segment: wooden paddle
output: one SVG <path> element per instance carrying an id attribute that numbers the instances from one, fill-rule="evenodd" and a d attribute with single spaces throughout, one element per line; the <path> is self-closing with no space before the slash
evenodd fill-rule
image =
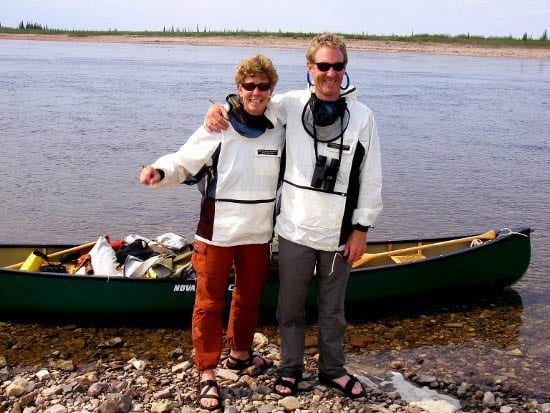
<path id="1" fill-rule="evenodd" d="M 65 254 L 73 252 L 82 250 L 89 247 L 93 247 L 95 245 L 96 241 L 88 243 L 87 243 L 64 250 L 53 253 L 47 256 L 48 260 L 54 258 L 61 256 Z M 18 269 L 22 266 L 24 262 L 20 262 L 20 263 L 10 265 L 4 268 L 11 269 Z"/>
<path id="2" fill-rule="evenodd" d="M 191 250 L 175 257 L 174 256 L 173 262 L 175 263 L 183 261 L 189 259 L 192 255 L 193 251 Z"/>
<path id="3" fill-rule="evenodd" d="M 478 239 L 490 240 L 495 239 L 496 235 L 495 230 L 491 230 L 483 234 L 445 241 L 429 244 L 383 252 L 371 254 L 367 253 L 363 254 L 363 256 L 352 264 L 352 268 L 357 268 L 362 266 L 371 260 L 376 258 L 398 254 L 402 254 L 411 252 L 415 252 L 419 250 L 424 250 L 437 247 L 453 245 Z"/>

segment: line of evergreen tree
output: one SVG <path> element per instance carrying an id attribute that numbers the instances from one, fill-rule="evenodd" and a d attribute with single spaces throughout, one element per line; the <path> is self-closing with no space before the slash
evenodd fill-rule
<path id="1" fill-rule="evenodd" d="M 42 26 L 41 24 L 34 22 L 25 22 L 21 20 L 18 26 L 18 30 L 49 30 L 47 25 Z M 165 25 L 163 28 L 164 33 L 168 32 L 173 33 L 188 32 L 187 28 L 179 29 L 181 28 L 176 28 L 172 25 L 169 29 Z M 527 32 L 524 32 L 522 36 L 518 38 L 523 41 L 533 40 L 533 36 L 528 34 Z M 540 35 L 539 40 L 543 41 L 547 41 L 548 39 L 547 29 L 545 29 L 541 36 Z M 246 32 L 243 30 L 239 30 L 223 29 L 223 33 L 233 33 Z M 466 37 L 468 40 L 471 37 L 469 31 L 466 35 L 462 35 L 457 37 Z M 205 25 L 202 30 L 204 33 L 211 32 Z M 201 30 L 198 24 L 196 24 L 195 30 L 198 34 Z M 411 37 L 415 37 L 414 31 L 411 31 Z M 507 38 L 513 39 L 512 34 Z M 0 28 L 4 28 L 3 27 L 0 21 Z M 363 30 L 363 36 L 367 35 Z M 190 29 L 189 32 L 193 32 L 193 29 Z M 279 29 L 279 33 L 282 33 L 281 29 Z M 117 32 L 116 27 L 113 31 Z M 419 36 L 425 36 L 424 34 Z"/>
<path id="2" fill-rule="evenodd" d="M 47 26 L 42 27 L 42 25 L 38 23 L 28 22 L 28 20 L 25 24 L 23 20 L 20 21 L 18 28 L 20 30 L 48 30 Z"/>

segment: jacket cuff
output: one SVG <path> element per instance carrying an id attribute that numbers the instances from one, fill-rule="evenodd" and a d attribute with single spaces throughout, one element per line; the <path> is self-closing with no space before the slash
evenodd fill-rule
<path id="1" fill-rule="evenodd" d="M 368 232 L 368 229 L 372 226 L 364 226 L 359 224 L 355 224 L 351 227 L 355 230 L 357 230 L 363 232 Z"/>
<path id="2" fill-rule="evenodd" d="M 162 181 L 165 177 L 165 172 L 161 169 L 155 168 L 155 169 L 160 175 L 160 180 Z"/>

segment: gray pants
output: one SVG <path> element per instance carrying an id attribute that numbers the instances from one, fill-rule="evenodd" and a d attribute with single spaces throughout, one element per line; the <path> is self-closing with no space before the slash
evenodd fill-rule
<path id="1" fill-rule="evenodd" d="M 304 369 L 305 303 L 310 284 L 316 267 L 318 318 L 319 373 L 326 376 L 336 378 L 346 374 L 344 367 L 345 359 L 343 348 L 343 342 L 346 323 L 344 313 L 345 294 L 351 267 L 339 252 L 320 251 L 279 238 L 279 270 L 280 284 L 278 297 L 277 314 L 281 339 L 281 363 L 278 373 L 280 377 L 300 377 Z"/>

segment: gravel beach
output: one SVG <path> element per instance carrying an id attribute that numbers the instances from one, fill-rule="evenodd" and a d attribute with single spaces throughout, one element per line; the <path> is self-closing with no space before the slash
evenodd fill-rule
<path id="1" fill-rule="evenodd" d="M 223 393 L 223 413 L 256 412 L 261 413 L 291 411 L 300 413 L 313 412 L 387 413 L 394 412 L 420 413 L 491 412 L 509 413 L 516 412 L 550 412 L 550 405 L 523 395 L 508 382 L 506 377 L 494 377 L 489 385 L 482 386 L 464 381 L 451 373 L 439 377 L 423 370 L 422 361 L 418 357 L 414 360 L 394 359 L 382 367 L 355 362 L 356 356 L 348 357 L 347 370 L 357 375 L 368 390 L 368 397 L 354 400 L 345 397 L 337 391 L 320 384 L 317 378 L 315 336 L 307 336 L 306 371 L 297 397 L 282 397 L 272 392 L 276 374 L 275 368 L 262 372 L 253 367 L 239 372 L 224 368 L 223 358 L 216 373 Z M 120 358 L 106 356 L 112 350 L 123 349 L 126 344 L 124 337 L 112 337 L 97 344 L 94 362 L 76 364 L 68 353 L 54 349 L 39 363 L 32 366 L 12 365 L 7 357 L 0 354 L 0 412 L 19 413 L 46 412 L 50 413 L 83 412 L 115 413 L 120 412 L 190 412 L 201 411 L 196 404 L 198 375 L 193 366 L 193 358 L 180 348 L 174 348 L 165 355 L 166 362 L 160 363 L 152 356 L 122 352 Z M 258 353 L 275 361 L 276 366 L 279 361 L 279 348 L 261 333 L 255 333 L 254 348 Z"/>

